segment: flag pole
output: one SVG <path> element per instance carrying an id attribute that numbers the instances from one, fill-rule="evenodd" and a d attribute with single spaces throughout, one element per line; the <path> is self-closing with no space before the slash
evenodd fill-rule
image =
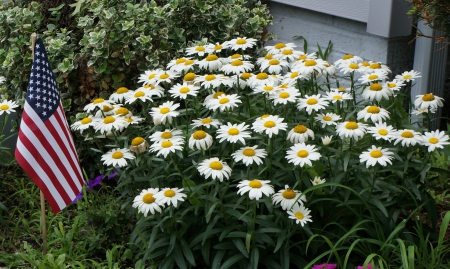
<path id="1" fill-rule="evenodd" d="M 40 191 L 40 197 L 41 217 L 42 228 L 43 246 L 43 254 L 46 255 L 47 253 L 47 240 L 46 221 L 45 202 L 44 194 L 43 193 L 41 189 Z M 34 32 L 31 36 L 32 48 L 32 56 L 34 62 L 34 50 L 37 36 Z"/>

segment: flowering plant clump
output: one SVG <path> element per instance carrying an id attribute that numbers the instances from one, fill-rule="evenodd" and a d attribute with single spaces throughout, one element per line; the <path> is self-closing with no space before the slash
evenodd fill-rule
<path id="1" fill-rule="evenodd" d="M 429 131 L 430 114 L 442 105 L 442 99 L 430 93 L 416 98 L 413 113 L 419 115 L 412 118 L 403 108 L 403 102 L 409 100 L 404 94 L 421 74 L 413 70 L 394 76 L 386 65 L 348 54 L 333 64 L 326 60 L 329 49 L 312 53 L 298 50 L 293 43 L 281 43 L 263 48 L 265 53 L 257 54 L 257 39 L 241 37 L 221 43 L 201 43 L 186 49 L 184 57 L 174 59 L 164 68 L 145 71 L 139 78 L 141 85 L 138 89 L 119 88 L 107 99 L 99 98 L 88 104 L 72 125 L 89 142 L 108 172 L 120 167 L 117 189 L 122 192 L 123 209 L 139 216 L 134 233 L 131 237 L 143 259 L 155 261 L 160 268 L 221 265 L 258 268 L 258 263 L 274 268 L 309 267 L 324 261 L 328 245 L 334 243 L 337 254 L 343 251 L 357 238 L 388 238 L 396 226 L 399 216 L 407 216 L 417 200 L 425 204 L 430 198 L 426 191 L 431 151 L 443 149 L 449 142 L 449 136 L 443 131 Z M 355 259 L 355 265 L 374 252 L 379 252 L 379 246 L 366 243 Z M 338 258 L 340 266 L 345 262 Z"/>

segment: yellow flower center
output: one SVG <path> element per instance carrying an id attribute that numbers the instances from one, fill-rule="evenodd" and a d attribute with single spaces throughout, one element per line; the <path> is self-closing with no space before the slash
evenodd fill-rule
<path id="1" fill-rule="evenodd" d="M 334 94 L 333 99 L 338 100 L 342 100 L 342 96 L 340 95 L 335 95 Z"/>
<path id="2" fill-rule="evenodd" d="M 220 104 L 225 104 L 229 102 L 230 101 L 229 98 L 223 97 L 225 98 L 221 98 L 219 101 Z"/>
<path id="3" fill-rule="evenodd" d="M 368 76 L 368 79 L 371 80 L 375 80 L 379 78 L 378 75 L 373 74 L 373 75 Z"/>
<path id="4" fill-rule="evenodd" d="M 124 116 L 128 114 L 129 112 L 129 110 L 128 109 L 124 107 L 120 107 L 116 112 L 116 115 L 120 115 Z"/>
<path id="5" fill-rule="evenodd" d="M 190 92 L 190 89 L 187 87 L 182 87 L 181 89 L 180 87 L 180 91 L 179 89 L 180 93 L 184 93 L 182 94 Z"/>
<path id="6" fill-rule="evenodd" d="M 270 116 L 269 114 L 265 114 L 260 117 L 261 120 Z"/>
<path id="7" fill-rule="evenodd" d="M 279 65 L 280 63 L 278 60 L 274 59 L 273 59 L 269 61 L 269 64 L 272 65 Z"/>
<path id="8" fill-rule="evenodd" d="M 298 57 L 299 62 L 300 61 L 305 59 L 308 57 L 306 55 L 302 55 Z"/>
<path id="9" fill-rule="evenodd" d="M 365 61 L 366 62 L 362 62 L 361 65 L 367 67 L 371 66 L 370 65 L 370 63 Z"/>
<path id="10" fill-rule="evenodd" d="M 273 54 L 267 54 L 264 58 L 267 60 L 271 60 L 273 58 Z"/>
<path id="11" fill-rule="evenodd" d="M 307 150 L 299 150 L 297 154 L 298 157 L 302 158 L 306 158 L 309 154 Z"/>
<path id="12" fill-rule="evenodd" d="M 211 54 L 206 57 L 206 61 L 214 61 L 218 59 L 218 58 L 215 54 Z"/>
<path id="13" fill-rule="evenodd" d="M 243 73 L 241 76 L 241 78 L 245 79 L 249 79 L 252 75 L 253 74 L 247 73 Z"/>
<path id="14" fill-rule="evenodd" d="M 371 106 L 365 110 L 369 113 L 374 114 L 378 114 L 380 112 L 380 108 L 376 106 Z"/>
<path id="15" fill-rule="evenodd" d="M 126 117 L 126 121 L 129 123 L 133 122 L 133 119 L 130 117 L 128 117 L 127 119 Z"/>
<path id="16" fill-rule="evenodd" d="M 431 101 L 435 100 L 435 98 L 433 94 L 429 93 L 428 93 L 426 94 L 422 97 L 423 102 L 424 101 Z"/>
<path id="17" fill-rule="evenodd" d="M 199 51 L 201 52 L 206 50 L 205 49 L 203 46 L 200 46 L 196 47 L 197 48 L 194 50 Z"/>
<path id="18" fill-rule="evenodd" d="M 166 190 L 164 193 L 164 196 L 167 197 L 172 197 L 176 195 L 176 194 L 173 190 L 169 189 L 170 190 Z"/>
<path id="19" fill-rule="evenodd" d="M 160 79 L 167 79 L 170 75 L 166 73 L 160 75 Z"/>
<path id="20" fill-rule="evenodd" d="M 187 81 L 192 81 L 196 78 L 196 74 L 191 72 L 189 73 L 188 73 L 184 76 L 184 80 Z"/>
<path id="21" fill-rule="evenodd" d="M 300 220 L 303 220 L 304 218 L 304 214 L 301 212 L 296 212 L 295 215 L 296 218 Z"/>
<path id="22" fill-rule="evenodd" d="M 229 58 L 233 59 L 237 59 L 241 58 L 241 55 L 239 54 L 234 54 Z"/>
<path id="23" fill-rule="evenodd" d="M 137 91 L 134 95 L 135 98 L 137 98 L 145 96 L 145 93 L 142 91 Z"/>
<path id="24" fill-rule="evenodd" d="M 98 98 L 94 100 L 93 103 L 94 104 L 98 104 L 104 102 L 104 99 L 102 98 Z"/>
<path id="25" fill-rule="evenodd" d="M 309 98 L 311 99 L 308 99 L 306 103 L 309 105 L 314 105 L 318 103 L 318 100 L 314 98 Z"/>
<path id="26" fill-rule="evenodd" d="M 87 117 L 81 120 L 81 124 L 88 124 L 92 122 L 92 119 Z M 3 108 L 3 104 L 0 108 L 0 109 L 5 110 L 7 110 Z"/>
<path id="27" fill-rule="evenodd" d="M 331 121 L 332 119 L 332 117 L 325 115 L 324 117 L 323 115 L 323 120 L 327 121 Z"/>
<path id="28" fill-rule="evenodd" d="M 10 107 L 6 104 L 4 104 L 0 106 L 0 109 L 3 110 L 8 110 L 9 108 Z"/>
<path id="29" fill-rule="evenodd" d="M 244 39 L 237 39 L 236 42 L 236 44 L 242 45 L 247 43 L 248 42 Z"/>
<path id="30" fill-rule="evenodd" d="M 216 76 L 211 74 L 210 75 L 206 75 L 205 78 L 206 81 L 211 81 L 216 79 Z"/>
<path id="31" fill-rule="evenodd" d="M 115 159 L 119 159 L 123 158 L 123 153 L 119 151 L 116 151 L 118 152 L 115 152 L 112 154 L 112 158 Z"/>
<path id="32" fill-rule="evenodd" d="M 233 127 L 232 129 L 231 127 L 228 131 L 228 134 L 231 135 L 238 135 L 240 133 L 238 129 Z"/>
<path id="33" fill-rule="evenodd" d="M 179 65 L 177 64 L 181 64 L 187 61 L 186 60 L 185 58 L 180 58 L 176 60 L 176 64 Z"/>
<path id="34" fill-rule="evenodd" d="M 164 141 L 161 143 L 161 147 L 164 148 L 168 148 L 172 146 L 173 144 L 171 141 L 167 140 L 165 141 Z"/>
<path id="35" fill-rule="evenodd" d="M 209 166 L 211 169 L 216 170 L 222 170 L 223 168 L 223 164 L 221 162 L 217 161 L 212 161 Z"/>
<path id="36" fill-rule="evenodd" d="M 280 98 L 285 99 L 290 97 L 290 94 L 286 92 L 281 92 L 279 95 Z"/>
<path id="37" fill-rule="evenodd" d="M 282 196 L 286 199 L 292 199 L 296 197 L 296 193 L 292 190 L 290 189 L 285 190 L 282 194 Z"/>
<path id="38" fill-rule="evenodd" d="M 383 156 L 383 155 L 382 151 L 378 150 L 373 150 L 370 152 L 370 156 L 374 158 L 379 158 Z"/>
<path id="39" fill-rule="evenodd" d="M 191 60 L 187 60 L 184 64 L 185 66 L 192 65 L 194 62 L 194 60 L 190 59 Z"/>
<path id="40" fill-rule="evenodd" d="M 165 139 L 169 139 L 173 137 L 172 133 L 170 132 L 166 132 L 168 131 L 164 132 L 161 134 L 161 138 Z"/>
<path id="41" fill-rule="evenodd" d="M 274 47 L 274 48 L 279 49 L 285 48 L 287 46 L 285 44 L 280 42 L 281 43 L 277 43 Z"/>
<path id="42" fill-rule="evenodd" d="M 141 144 L 145 141 L 144 138 L 140 137 L 136 137 L 132 140 L 131 145 L 133 146 L 137 146 Z"/>
<path id="43" fill-rule="evenodd" d="M 214 46 L 214 50 L 218 51 L 216 50 L 220 50 L 224 47 L 221 45 L 216 45 Z"/>
<path id="44" fill-rule="evenodd" d="M 346 91 L 346 88 L 344 87 L 340 87 L 339 86 L 338 91 Z"/>
<path id="45" fill-rule="evenodd" d="M 358 124 L 355 122 L 348 122 L 345 126 L 345 128 L 350 130 L 354 130 L 358 128 Z"/>
<path id="46" fill-rule="evenodd" d="M 359 69 L 359 65 L 355 63 L 351 63 L 349 66 L 349 68 L 354 69 Z"/>
<path id="47" fill-rule="evenodd" d="M 402 77 L 406 80 L 407 79 L 409 79 L 413 76 L 409 74 L 406 75 L 405 75 Z"/>
<path id="48" fill-rule="evenodd" d="M 283 50 L 282 53 L 284 55 L 292 55 L 293 53 L 293 51 L 289 49 L 285 49 L 287 50 Z"/>
<path id="49" fill-rule="evenodd" d="M 243 64 L 243 62 L 242 61 L 238 59 L 239 60 L 235 60 L 232 62 L 231 63 L 232 66 L 242 66 Z"/>
<path id="50" fill-rule="evenodd" d="M 260 80 L 268 79 L 268 75 L 264 72 L 260 73 L 255 77 Z"/>
<path id="51" fill-rule="evenodd" d="M 345 54 L 347 55 L 344 55 L 342 59 L 345 60 L 347 60 L 353 58 L 354 56 L 350 54 Z"/>
<path id="52" fill-rule="evenodd" d="M 373 83 L 375 84 L 370 85 L 369 89 L 372 91 L 381 91 L 382 89 L 382 85 L 378 83 Z"/>
<path id="53" fill-rule="evenodd" d="M 193 138 L 197 140 L 201 140 L 205 138 L 207 136 L 206 132 L 202 131 L 203 130 L 199 130 L 195 132 L 194 131 Z"/>
<path id="54" fill-rule="evenodd" d="M 204 118 L 206 119 L 202 119 L 201 123 L 203 124 L 207 124 L 212 122 L 212 119 L 208 118 Z"/>
<path id="55" fill-rule="evenodd" d="M 429 139 L 429 143 L 434 144 L 438 143 L 439 141 L 439 139 L 434 137 Z"/>
<path id="56" fill-rule="evenodd" d="M 383 136 L 384 136 L 388 134 L 388 131 L 385 129 L 380 129 L 379 131 L 378 129 L 378 134 L 382 135 Z"/>
<path id="57" fill-rule="evenodd" d="M 149 75 L 148 78 L 149 79 L 153 79 L 156 75 L 156 73 L 153 73 Z"/>
<path id="58" fill-rule="evenodd" d="M 268 128 L 272 128 L 276 126 L 276 123 L 273 121 L 269 120 L 264 123 L 264 127 Z"/>
<path id="59" fill-rule="evenodd" d="M 258 180 L 255 179 L 249 182 L 249 186 L 252 188 L 260 188 L 262 187 L 262 183 Z"/>
<path id="60" fill-rule="evenodd" d="M 314 60 L 306 60 L 305 62 L 305 66 L 314 66 L 318 63 Z"/>
<path id="61" fill-rule="evenodd" d="M 112 107 L 114 106 L 104 105 L 102 110 L 105 112 L 107 112 L 111 111 L 114 107 Z"/>
<path id="62" fill-rule="evenodd" d="M 396 83 L 389 83 L 386 85 L 390 88 L 392 88 L 396 87 Z"/>
<path id="63" fill-rule="evenodd" d="M 299 75 L 298 72 L 292 72 L 290 76 L 290 78 L 295 78 Z"/>
<path id="64" fill-rule="evenodd" d="M 115 118 L 112 116 L 108 116 L 104 118 L 103 122 L 106 124 L 110 124 L 114 122 L 115 122 Z"/>
<path id="65" fill-rule="evenodd" d="M 370 66 L 371 69 L 380 69 L 381 67 L 382 66 L 378 63 L 372 63 Z"/>
<path id="66" fill-rule="evenodd" d="M 166 114 L 170 112 L 170 108 L 164 107 L 160 109 L 160 113 L 162 114 Z"/>
<path id="67" fill-rule="evenodd" d="M 266 91 L 272 91 L 273 90 L 273 86 L 267 85 L 263 87 L 263 90 Z"/>
<path id="68" fill-rule="evenodd" d="M 294 127 L 294 132 L 297 133 L 303 133 L 307 132 L 307 127 L 303 125 L 298 125 Z"/>
<path id="69" fill-rule="evenodd" d="M 414 134 L 412 132 L 408 131 L 403 131 L 405 132 L 402 132 L 401 136 L 405 138 L 410 138 L 414 137 Z"/>
<path id="70" fill-rule="evenodd" d="M 286 84 L 283 84 L 279 86 L 277 86 L 281 89 L 287 89 L 288 88 L 288 84 L 284 83 Z"/>
<path id="71" fill-rule="evenodd" d="M 248 149 L 244 149 L 243 152 L 244 155 L 250 157 L 255 155 L 255 150 L 251 148 L 246 148 Z"/>
<path id="72" fill-rule="evenodd" d="M 116 92 L 118 94 L 122 94 L 128 92 L 128 89 L 125 87 L 121 87 L 117 89 Z"/>
<path id="73" fill-rule="evenodd" d="M 149 193 L 148 193 L 144 195 L 142 199 L 142 201 L 146 204 L 150 204 L 154 202 L 155 202 L 155 197 L 154 199 L 153 194 Z"/>
<path id="74" fill-rule="evenodd" d="M 216 92 L 213 96 L 214 99 L 218 99 L 218 97 L 221 97 L 219 96 L 226 94 L 224 92 L 218 91 L 220 92 Z"/>

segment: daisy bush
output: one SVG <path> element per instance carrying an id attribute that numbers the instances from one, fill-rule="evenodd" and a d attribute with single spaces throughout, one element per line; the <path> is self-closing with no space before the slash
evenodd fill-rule
<path id="1" fill-rule="evenodd" d="M 445 150 L 450 140 L 446 131 L 430 129 L 433 113 L 442 106 L 442 98 L 429 93 L 411 99 L 408 92 L 415 80 L 420 79 L 420 73 L 413 70 L 394 75 L 387 65 L 347 54 L 334 63 L 326 61 L 330 47 L 316 53 L 299 50 L 294 43 L 283 43 L 262 47 L 260 41 L 252 38 L 238 37 L 221 43 L 200 42 L 186 49 L 182 57 L 173 59 L 167 66 L 146 71 L 139 76 L 140 87 L 133 89 L 120 87 L 108 98 L 99 98 L 87 105 L 70 127 L 83 137 L 97 157 L 93 162 L 103 163 L 102 172 L 108 173 L 120 168 L 117 189 L 122 193 L 118 200 L 129 216 L 137 216 L 136 228 L 130 238 L 142 259 L 155 264 L 160 268 L 219 267 L 259 268 L 263 264 L 269 268 L 305 268 L 328 262 L 355 268 L 369 256 L 391 265 L 399 262 L 391 252 L 383 250 L 375 243 L 400 238 L 414 244 L 406 229 L 395 228 L 420 207 L 434 217 L 436 212 L 427 190 L 432 152 Z"/>

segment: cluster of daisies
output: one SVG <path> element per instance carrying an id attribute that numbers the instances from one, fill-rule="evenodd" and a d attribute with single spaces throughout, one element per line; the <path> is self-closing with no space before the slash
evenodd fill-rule
<path id="1" fill-rule="evenodd" d="M 130 126 L 149 123 L 145 118 L 134 116 L 130 109 L 136 103 L 149 110 L 146 115 L 158 128 L 146 138 L 136 137 L 132 139 L 130 148 L 115 148 L 102 155 L 104 165 L 124 167 L 138 154 L 149 152 L 163 158 L 191 150 L 209 151 L 215 141 L 241 145 L 241 147 L 222 159 L 216 156 L 209 156 L 197 164 L 197 170 L 204 178 L 219 181 L 229 180 L 233 170 L 227 160 L 253 167 L 263 165 L 269 153 L 260 145 L 250 145 L 255 135 L 265 136 L 269 140 L 283 133 L 290 143 L 285 155 L 287 162 L 300 167 L 309 166 L 322 157 L 318 147 L 310 142 L 315 140 L 316 135 L 313 130 L 321 130 L 322 146 L 329 146 L 333 141 L 333 137 L 356 141 L 368 134 L 379 140 L 406 147 L 418 145 L 427 146 L 430 151 L 448 144 L 449 137 L 442 131 L 420 133 L 411 129 L 396 130 L 389 124 L 390 112 L 381 106 L 382 101 L 396 96 L 404 86 L 408 86 L 421 75 L 413 70 L 391 78 L 391 70 L 384 64 L 377 62 L 368 62 L 357 56 L 347 55 L 332 64 L 320 58 L 314 53 L 307 53 L 297 50 L 294 43 L 279 43 L 273 46 L 265 46 L 265 56 L 252 57 L 245 53 L 256 48 L 257 40 L 250 38 L 237 38 L 223 43 L 197 45 L 186 49 L 184 57 L 172 60 L 165 68 L 146 71 L 139 77 L 140 88 L 133 90 L 123 87 L 117 89 L 107 100 L 98 98 L 84 108 L 89 115 L 72 124 L 72 129 L 83 133 L 86 129 L 98 136 L 110 136 L 124 131 Z M 268 196 L 302 226 L 311 219 L 309 209 L 304 206 L 305 198 L 300 191 L 291 189 L 287 185 L 276 193 L 269 180 L 249 179 L 240 181 L 237 186 L 239 195 L 248 194 L 249 198 L 258 200 L 264 196 Z M 281 116 L 262 113 L 250 122 L 222 121 L 223 115 L 240 110 L 244 99 L 267 101 L 275 112 L 286 106 L 296 109 L 295 113 L 302 114 L 313 120 L 308 123 L 292 123 Z M 158 189 L 150 188 L 142 191 L 134 200 L 133 206 L 145 215 L 159 213 L 164 206 L 176 206 L 187 197 L 183 189 L 171 188 Z M 394 153 L 387 148 L 374 145 L 359 155 L 360 162 L 370 166 L 391 164 Z M 442 98 L 430 93 L 416 97 L 413 114 L 432 113 L 443 105 Z M 332 88 L 329 84 L 319 87 L 319 83 L 334 77 L 340 73 L 354 79 L 354 87 L 344 87 Z M 190 118 L 194 113 L 188 113 L 188 103 L 202 105 L 208 114 L 194 119 Z M 335 113 L 346 106 L 355 106 L 355 119 L 346 119 Z M 316 82 L 316 87 L 307 92 L 300 90 L 299 84 L 307 80 Z M 322 184 L 326 181 L 318 177 L 310 181 L 312 185 Z M 180 122 L 186 123 L 179 129 Z"/>
<path id="2" fill-rule="evenodd" d="M 11 114 L 9 113 L 14 113 L 16 108 L 18 107 L 17 103 L 15 101 L 7 100 L 2 100 L 0 103 L 0 115 L 2 115 L 4 113 Z M 0 84 L 1 84 L 7 80 L 2 76 L 0 76 Z"/>

